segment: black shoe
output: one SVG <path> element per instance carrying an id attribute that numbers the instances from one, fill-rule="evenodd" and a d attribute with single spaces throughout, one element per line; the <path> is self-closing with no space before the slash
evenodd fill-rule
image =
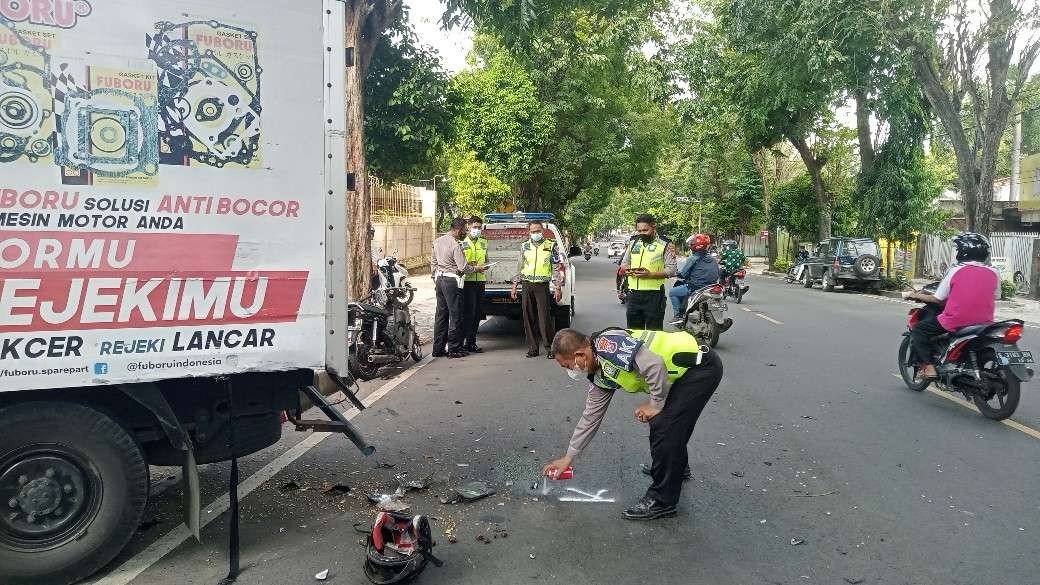
<path id="1" fill-rule="evenodd" d="M 451 352 L 447 353 L 446 357 L 449 359 L 454 359 L 466 357 L 468 354 L 462 351 Z"/>
<path id="2" fill-rule="evenodd" d="M 436 351 L 432 352 L 432 357 L 444 357 L 448 355 L 447 352 L 441 351 Z"/>
<path id="3" fill-rule="evenodd" d="M 675 505 L 670 506 L 662 504 L 649 497 L 645 496 L 635 505 L 623 511 L 623 515 L 625 519 L 634 520 L 650 520 L 674 516 L 678 513 Z"/>
<path id="4" fill-rule="evenodd" d="M 466 351 L 470 353 L 482 353 L 483 349 L 478 346 L 474 344 L 472 345 L 468 345 L 463 348 Z"/>
<path id="5" fill-rule="evenodd" d="M 555 357 L 551 352 L 550 350 L 547 350 L 546 358 L 551 360 L 555 358 Z"/>
<path id="6" fill-rule="evenodd" d="M 526 353 L 526 357 L 529 358 L 537 357 L 540 355 L 538 351 L 529 351 Z"/>
<path id="7" fill-rule="evenodd" d="M 648 476 L 651 476 L 651 467 L 646 464 L 641 464 L 640 467 L 641 473 Z M 692 479 L 692 474 L 688 465 L 683 475 L 684 481 L 688 481 Z"/>

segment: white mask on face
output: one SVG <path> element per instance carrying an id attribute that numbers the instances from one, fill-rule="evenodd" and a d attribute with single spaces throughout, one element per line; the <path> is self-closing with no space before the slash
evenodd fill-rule
<path id="1" fill-rule="evenodd" d="M 531 240 L 536 243 L 542 241 L 543 237 L 543 234 L 539 232 L 540 233 L 531 233 L 530 236 Z"/>
<path id="2" fill-rule="evenodd" d="M 567 371 L 568 376 L 573 380 L 577 381 L 587 377 L 587 373 L 584 367 L 580 367 L 575 357 L 574 365 L 568 368 Z"/>
<path id="3" fill-rule="evenodd" d="M 470 236 L 475 239 L 480 237 L 482 230 L 479 228 L 471 228 L 470 231 Z"/>

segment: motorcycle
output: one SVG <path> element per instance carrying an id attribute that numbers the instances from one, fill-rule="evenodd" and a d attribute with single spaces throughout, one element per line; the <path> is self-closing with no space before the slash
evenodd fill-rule
<path id="1" fill-rule="evenodd" d="M 742 302 L 742 298 L 748 287 L 744 285 L 744 279 L 746 276 L 746 269 L 740 269 L 727 277 L 723 286 L 723 301 L 728 297 L 732 297 L 738 305 Z"/>
<path id="2" fill-rule="evenodd" d="M 584 257 L 585 261 L 589 261 L 591 258 L 592 254 L 588 251 L 584 252 Z"/>
<path id="3" fill-rule="evenodd" d="M 940 390 L 959 393 L 975 405 L 984 417 L 994 420 L 1003 420 L 1014 414 L 1020 399 L 1020 384 L 1033 378 L 1034 370 L 1030 367 L 1034 362 L 1031 351 L 1021 351 L 1017 344 L 1023 333 L 1023 321 L 1015 319 L 969 326 L 941 337 L 940 354 L 931 357 L 939 377 L 933 380 L 918 377 L 919 359 L 911 343 L 910 332 L 923 320 L 939 313 L 942 308 L 934 305 L 913 308 L 909 313 L 908 326 L 898 350 L 898 361 L 901 378 L 910 390 L 921 392 L 934 382 Z M 934 292 L 939 283 L 933 283 L 923 288 L 925 292 Z"/>
<path id="4" fill-rule="evenodd" d="M 348 303 L 348 366 L 352 375 L 361 380 L 370 380 L 378 376 L 382 368 L 400 363 L 409 357 L 418 362 L 423 358 L 421 342 L 412 322 L 409 307 L 416 291 L 407 281 L 407 270 L 398 265 L 396 258 L 390 256 L 377 262 L 382 286 L 366 300 Z"/>
<path id="5" fill-rule="evenodd" d="M 599 249 L 598 247 L 593 249 L 593 254 L 597 256 L 599 255 Z"/>
<path id="6" fill-rule="evenodd" d="M 686 301 L 681 327 L 693 335 L 700 341 L 714 348 L 718 342 L 720 335 L 729 329 L 732 325 L 732 319 L 724 317 L 724 313 L 728 308 L 723 299 L 724 287 L 720 284 L 716 283 L 692 292 Z"/>

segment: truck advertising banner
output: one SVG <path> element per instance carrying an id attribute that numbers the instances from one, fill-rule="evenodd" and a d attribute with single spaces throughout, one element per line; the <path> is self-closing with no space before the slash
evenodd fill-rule
<path id="1" fill-rule="evenodd" d="M 321 2 L 271 2 L 242 19 L 240 1 L 80 0 L 0 0 L 0 391 L 95 385 L 255 370 L 320 367 L 325 357 L 325 187 L 324 76 Z"/>

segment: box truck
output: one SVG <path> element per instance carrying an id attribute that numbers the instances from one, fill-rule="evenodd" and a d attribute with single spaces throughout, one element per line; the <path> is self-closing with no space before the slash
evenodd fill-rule
<path id="1" fill-rule="evenodd" d="M 317 389 L 316 377 L 346 375 L 346 139 L 344 81 L 350 53 L 344 45 L 344 6 L 335 0 L 275 2 L 144 0 L 1 0 L 0 5 L 0 583 L 66 584 L 82 579 L 112 560 L 135 532 L 150 491 L 148 465 L 184 465 L 187 480 L 197 479 L 195 464 L 227 460 L 265 448 L 280 439 L 283 416 L 298 422 L 301 409 L 316 402 L 332 420 L 320 423 L 323 430 L 340 430 L 371 451 Z M 198 490 L 188 480 L 189 508 L 198 513 Z"/>

